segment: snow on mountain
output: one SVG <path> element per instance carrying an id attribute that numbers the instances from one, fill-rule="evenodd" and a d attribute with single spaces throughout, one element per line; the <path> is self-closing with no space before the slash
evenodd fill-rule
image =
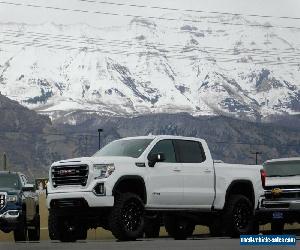
<path id="1" fill-rule="evenodd" d="M 187 112 L 193 115 L 214 115 L 223 114 L 253 120 L 265 120 L 274 115 L 300 113 L 300 30 L 269 27 L 261 19 L 247 20 L 239 16 L 230 17 L 222 15 L 218 16 L 197 17 L 187 15 L 178 17 L 177 22 L 136 18 L 120 27 L 95 28 L 84 24 L 68 25 L 59 25 L 52 23 L 33 25 L 10 23 L 0 23 L 0 89 L 1 93 L 40 113 L 48 113 L 54 120 L 64 115 L 70 123 L 77 123 L 71 118 L 74 111 L 90 112 L 106 115 L 131 116 L 148 113 L 165 113 Z M 224 22 L 240 25 L 225 25 Z M 265 26 L 250 26 L 260 24 Z"/>

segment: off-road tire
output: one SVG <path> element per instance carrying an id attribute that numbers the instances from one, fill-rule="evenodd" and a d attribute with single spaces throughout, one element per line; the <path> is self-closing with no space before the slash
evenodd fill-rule
<path id="1" fill-rule="evenodd" d="M 58 228 L 59 230 L 59 225 L 58 221 L 59 219 L 58 217 L 53 210 L 49 210 L 48 223 L 48 228 L 49 238 L 52 240 L 59 240 L 59 233 Z"/>
<path id="2" fill-rule="evenodd" d="M 184 240 L 189 237 L 193 235 L 193 232 L 195 228 L 195 225 L 187 219 L 176 215 L 165 215 L 164 218 L 164 224 L 167 232 L 169 236 L 174 238 L 176 240 Z"/>
<path id="3" fill-rule="evenodd" d="M 40 239 L 40 216 L 41 215 L 37 214 L 36 215 L 33 222 L 34 229 L 28 229 L 28 240 L 31 241 L 39 241 Z"/>
<path id="4" fill-rule="evenodd" d="M 243 195 L 231 195 L 226 203 L 223 215 L 223 219 L 222 219 L 224 227 L 224 232 L 225 236 L 228 236 L 236 238 L 243 234 L 252 234 L 254 226 L 254 216 L 253 205 L 248 198 Z"/>
<path id="5" fill-rule="evenodd" d="M 284 230 L 284 222 L 279 220 L 277 221 L 272 221 L 271 224 L 271 230 L 272 234 L 283 234 Z"/>
<path id="6" fill-rule="evenodd" d="M 26 217 L 24 215 L 26 213 L 22 213 L 24 214 L 20 216 L 20 218 L 18 224 L 15 230 L 14 231 L 14 239 L 16 242 L 19 241 L 26 241 L 27 239 L 27 232 Z"/>
<path id="7" fill-rule="evenodd" d="M 140 197 L 133 193 L 121 193 L 115 197 L 114 206 L 111 211 L 109 223 L 111 232 L 118 240 L 123 241 L 135 240 L 143 234 L 144 224 L 144 204 Z"/>

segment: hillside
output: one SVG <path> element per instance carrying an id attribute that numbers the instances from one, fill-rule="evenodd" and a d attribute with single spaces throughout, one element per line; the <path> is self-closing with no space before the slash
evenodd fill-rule
<path id="1" fill-rule="evenodd" d="M 3 94 L 40 113 L 49 115 L 53 121 L 60 118 L 65 123 L 73 124 L 77 122 L 72 116 L 73 112 L 94 113 L 100 116 L 124 116 L 129 117 L 147 114 L 171 113 L 186 112 L 194 116 L 205 115 L 219 115 L 254 121 L 270 121 L 275 116 L 300 114 L 300 64 L 299 49 L 300 33 L 299 29 L 282 29 L 274 27 L 257 18 L 247 19 L 241 16 L 230 16 L 222 15 L 204 16 L 180 15 L 177 22 L 170 22 L 140 18 L 135 18 L 121 26 L 97 28 L 83 24 L 61 25 L 50 23 L 35 25 L 12 23 L 0 23 L 1 38 L 0 77 L 0 89 Z M 171 14 L 162 18 L 175 18 Z M 232 23 L 237 25 L 223 25 L 223 23 Z"/>
<path id="2" fill-rule="evenodd" d="M 98 128 L 104 128 L 101 139 L 102 146 L 115 139 L 130 136 L 153 134 L 169 134 L 200 137 L 207 140 L 214 158 L 233 163 L 255 163 L 253 152 L 258 151 L 262 152 L 259 162 L 272 158 L 294 156 L 300 156 L 300 125 L 291 128 L 281 125 L 254 123 L 221 116 L 208 116 L 194 117 L 186 113 L 170 114 L 157 114 L 143 115 L 131 118 L 121 117 L 102 116 L 86 114 L 78 114 L 79 119 L 73 114 L 77 120 L 77 125 L 71 125 L 60 123 L 53 125 L 48 117 L 42 116 L 1 95 L 0 96 L 0 113 L 1 117 L 0 124 L 0 154 L 7 153 L 10 169 L 24 172 L 32 178 L 36 177 L 47 176 L 49 167 L 53 161 L 69 158 L 92 155 L 98 149 Z"/>

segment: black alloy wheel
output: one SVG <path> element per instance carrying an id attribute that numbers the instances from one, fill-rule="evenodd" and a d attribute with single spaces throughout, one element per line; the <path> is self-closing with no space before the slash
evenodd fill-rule
<path id="1" fill-rule="evenodd" d="M 143 214 L 143 207 L 141 206 L 139 201 L 134 199 L 132 199 L 130 200 L 124 204 L 124 206 L 122 210 L 122 216 L 123 224 L 125 228 L 125 230 L 129 232 L 137 230 L 141 223 Z"/>
<path id="2" fill-rule="evenodd" d="M 237 203 L 233 212 L 233 218 L 236 229 L 237 228 L 240 230 L 242 230 L 246 228 L 249 224 L 249 223 L 252 218 L 251 214 L 253 213 L 249 210 L 249 206 L 248 204 L 245 200 L 241 200 L 238 202 Z"/>
<path id="3" fill-rule="evenodd" d="M 135 240 L 143 234 L 144 222 L 144 204 L 140 197 L 133 193 L 123 193 L 115 197 L 115 202 L 114 206 L 111 211 L 109 223 L 111 232 L 117 239 L 122 241 L 131 240 Z"/>
<path id="4" fill-rule="evenodd" d="M 225 236 L 238 237 L 243 234 L 254 234 L 254 226 L 255 222 L 253 205 L 247 197 L 243 195 L 238 194 L 234 194 L 229 196 L 223 211 L 222 220 L 222 230 Z"/>

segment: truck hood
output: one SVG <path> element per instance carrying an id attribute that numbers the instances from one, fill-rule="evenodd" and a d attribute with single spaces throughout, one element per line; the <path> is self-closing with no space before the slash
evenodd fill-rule
<path id="1" fill-rule="evenodd" d="M 19 195 L 20 191 L 18 190 L 13 189 L 9 188 L 0 188 L 0 193 L 3 192 L 7 193 L 9 195 Z"/>
<path id="2" fill-rule="evenodd" d="M 64 165 L 75 164 L 73 165 L 82 164 L 102 164 L 117 163 L 136 162 L 139 160 L 136 158 L 128 157 L 112 156 L 108 156 L 106 157 L 87 157 L 75 158 L 64 160 L 63 160 L 53 163 L 53 165 Z"/>
<path id="3" fill-rule="evenodd" d="M 300 176 L 289 176 L 285 177 L 266 177 L 266 186 L 291 186 L 300 185 Z"/>

